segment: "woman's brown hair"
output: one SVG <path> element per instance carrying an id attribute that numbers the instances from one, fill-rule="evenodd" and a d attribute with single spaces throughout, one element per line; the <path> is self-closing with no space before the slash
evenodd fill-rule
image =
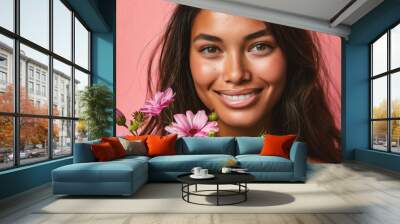
<path id="1" fill-rule="evenodd" d="M 326 162 L 340 162 L 340 132 L 335 125 L 334 118 L 327 104 L 326 91 L 330 81 L 327 70 L 319 52 L 319 43 L 315 36 L 309 31 L 275 24 L 267 23 L 278 44 L 284 53 L 287 64 L 287 82 L 282 97 L 273 110 L 273 120 L 272 129 L 267 133 L 280 134 L 296 133 L 301 141 L 306 142 L 309 147 L 308 156 L 313 159 Z M 152 53 L 150 62 L 148 66 L 148 95 L 152 96 L 154 92 L 153 88 L 152 77 L 155 62 L 158 62 L 156 91 L 162 91 L 170 87 L 176 92 L 172 113 L 183 113 L 187 110 L 195 111 L 202 110 L 209 111 L 196 94 L 189 63 L 189 55 L 192 23 L 201 9 L 188 6 L 178 5 L 173 13 L 163 36 Z M 148 132 L 158 129 L 158 133 L 165 134 L 163 121 L 169 116 L 164 111 L 159 118 L 152 118 L 143 131 Z M 158 61 L 156 59 L 159 52 Z"/>

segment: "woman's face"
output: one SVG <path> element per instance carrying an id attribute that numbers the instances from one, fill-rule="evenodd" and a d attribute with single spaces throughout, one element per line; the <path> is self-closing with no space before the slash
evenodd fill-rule
<path id="1" fill-rule="evenodd" d="M 237 134 L 244 130 L 260 131 L 265 125 L 271 110 L 281 97 L 286 81 L 286 63 L 284 55 L 270 31 L 268 25 L 261 21 L 205 10 L 201 10 L 194 20 L 191 33 L 190 60 L 190 66 L 197 94 L 204 104 L 210 109 L 215 111 L 219 117 L 220 134 L 226 133 Z"/>

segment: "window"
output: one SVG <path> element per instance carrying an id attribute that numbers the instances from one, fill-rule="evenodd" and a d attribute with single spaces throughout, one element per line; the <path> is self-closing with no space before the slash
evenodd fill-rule
<path id="1" fill-rule="evenodd" d="M 5 88 L 7 84 L 7 56 L 3 54 L 0 54 L 0 87 L 1 88 L 0 91 L 5 91 Z"/>
<path id="2" fill-rule="evenodd" d="M 46 97 L 46 86 L 42 85 L 42 96 Z"/>
<path id="3" fill-rule="evenodd" d="M 0 7 L 1 11 L 0 16 L 0 26 L 11 31 L 14 31 L 14 19 L 13 21 L 14 15 L 14 0 L 1 0 L 0 3 Z"/>
<path id="4" fill-rule="evenodd" d="M 1 71 L 0 72 L 0 84 L 5 85 L 7 84 L 7 74 L 5 72 Z"/>
<path id="5" fill-rule="evenodd" d="M 31 81 L 29 81 L 28 84 L 28 92 L 29 94 L 33 94 L 34 92 L 34 83 Z"/>
<path id="6" fill-rule="evenodd" d="M 371 58 L 371 73 L 370 77 L 371 93 L 371 149 L 394 153 L 400 153 L 400 67 L 400 24 L 397 24 L 375 40 L 370 46 Z"/>
<path id="7" fill-rule="evenodd" d="M 39 81 L 40 81 L 40 70 L 37 69 L 36 72 L 36 80 Z M 40 53 L 39 52 L 39 54 L 40 54 Z"/>
<path id="8" fill-rule="evenodd" d="M 29 75 L 29 79 L 33 80 L 34 78 L 34 74 L 33 67 L 31 66 L 29 66 L 29 72 L 28 70 Z"/>
<path id="9" fill-rule="evenodd" d="M 79 19 L 67 1 L 59 0 L 0 0 L 0 67 L 0 83 L 7 83 L 7 88 L 0 87 L 0 170 L 15 168 L 20 166 L 72 155 L 75 136 L 79 136 L 79 140 L 87 139 L 86 125 L 75 126 L 79 123 L 79 114 L 73 106 L 80 97 L 76 95 L 80 90 L 74 88 L 89 85 L 91 73 L 90 68 L 90 32 L 85 23 Z M 19 88 L 15 88 L 15 77 L 17 82 Z M 19 62 L 13 59 L 19 57 Z M 14 24 L 14 20 L 20 22 Z M 19 94 L 14 93 L 19 90 Z M 83 79 L 81 74 L 85 75 Z"/>
<path id="10" fill-rule="evenodd" d="M 40 84 L 36 84 L 36 95 L 39 96 L 41 92 L 40 91 Z"/>
<path id="11" fill-rule="evenodd" d="M 4 113 L 14 113 L 14 72 L 12 64 L 12 59 L 14 56 L 14 40 L 0 33 L 0 65 L 0 115 L 10 115 Z M 5 2 L 0 0 L 0 21 L 2 20 L 4 15 L 3 14 L 3 8 L 1 8 Z M 11 145 L 11 143 L 3 143 L 0 141 L 0 151 L 3 145 Z M 1 123 L 3 118 L 0 116 L 0 125 Z M 0 161 L 0 170 L 1 168 L 1 159 Z M 7 130 L 11 132 L 11 128 Z M 0 134 L 0 138 L 1 140 L 1 132 Z M 2 25 L 1 21 L 0 26 Z M 6 120 L 8 121 L 8 117 Z"/>
<path id="12" fill-rule="evenodd" d="M 0 66 L 3 67 L 7 67 L 7 57 L 4 55 L 0 55 Z"/>

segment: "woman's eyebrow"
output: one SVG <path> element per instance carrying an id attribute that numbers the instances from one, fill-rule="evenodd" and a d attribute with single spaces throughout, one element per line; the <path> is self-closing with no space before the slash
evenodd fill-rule
<path id="1" fill-rule="evenodd" d="M 248 36 L 245 36 L 244 40 L 247 41 L 252 40 L 250 39 L 255 39 L 259 37 L 271 35 L 271 33 L 269 29 L 264 29 L 259 31 L 246 35 Z"/>
<path id="2" fill-rule="evenodd" d="M 200 39 L 216 42 L 223 42 L 222 39 L 216 36 L 211 35 L 202 33 L 198 35 L 193 39 L 193 43 L 194 42 Z M 258 37 L 270 35 L 271 33 L 268 29 L 264 29 L 247 35 L 244 38 L 245 41 L 248 41 L 252 39 L 258 38 Z"/>
<path id="3" fill-rule="evenodd" d="M 198 35 L 193 39 L 193 42 L 198 41 L 196 40 L 202 39 L 210 41 L 219 42 L 223 42 L 222 39 L 216 36 L 211 35 L 207 34 L 204 34 L 202 33 Z"/>

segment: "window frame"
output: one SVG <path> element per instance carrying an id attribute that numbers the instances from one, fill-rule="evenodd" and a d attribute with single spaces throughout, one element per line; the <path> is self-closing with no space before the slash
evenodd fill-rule
<path id="1" fill-rule="evenodd" d="M 53 0 L 48 0 L 49 6 L 49 47 L 48 49 L 27 39 L 20 35 L 20 0 L 13 0 L 14 19 L 14 32 L 0 26 L 0 34 L 13 40 L 14 47 L 13 50 L 13 61 L 12 68 L 14 83 L 14 99 L 13 112 L 4 112 L 0 111 L 0 116 L 8 117 L 12 117 L 13 121 L 13 153 L 14 157 L 13 166 L 0 168 L 0 172 L 17 168 L 73 156 L 75 139 L 75 124 L 80 118 L 75 116 L 75 108 L 72 107 L 70 116 L 61 116 L 53 115 L 53 77 L 54 73 L 53 64 L 53 59 L 57 60 L 71 67 L 71 90 L 72 95 L 71 104 L 74 105 L 75 101 L 75 90 L 74 86 L 75 78 L 75 69 L 87 74 L 89 78 L 88 86 L 92 85 L 92 66 L 91 56 L 92 42 L 91 44 L 92 31 L 80 16 L 72 8 L 65 0 L 58 0 L 67 8 L 71 11 L 71 16 L 70 20 L 71 24 L 71 59 L 68 59 L 54 52 L 53 39 L 53 26 L 54 22 L 53 13 Z M 45 89 L 48 93 L 44 92 L 48 98 L 48 111 L 46 115 L 21 113 L 20 108 L 20 45 L 22 44 L 48 56 L 49 60 L 48 65 L 48 80 Z M 20 157 L 20 118 L 42 118 L 47 119 L 48 127 L 47 145 L 48 155 L 41 160 L 36 162 L 21 164 Z M 53 144 L 53 123 L 58 120 L 71 121 L 71 153 L 67 155 L 57 156 L 53 155 L 54 149 Z M 75 63 L 75 18 L 81 23 L 88 32 L 88 48 L 89 66 L 87 70 Z M 40 83 L 42 87 L 41 71 L 39 74 L 39 79 L 36 83 L 36 74 L 37 70 L 34 67 L 33 74 L 32 80 L 28 71 L 26 77 L 27 83 L 30 79 L 34 84 Z M 27 63 L 27 71 L 31 67 Z M 37 95 L 42 97 L 42 94 Z"/>
<path id="2" fill-rule="evenodd" d="M 393 28 L 400 25 L 400 19 L 386 29 L 368 44 L 369 50 L 369 133 L 369 149 L 375 151 L 384 152 L 398 155 L 400 152 L 393 152 L 392 149 L 392 121 L 400 121 L 400 117 L 393 117 L 391 109 L 392 104 L 391 93 L 392 88 L 391 83 L 392 76 L 399 72 L 400 72 L 400 67 L 395 68 L 391 70 L 391 32 Z M 385 118 L 373 118 L 373 81 L 377 79 L 382 77 L 386 77 L 387 94 L 387 103 L 386 108 L 387 112 Z M 376 74 L 374 77 L 373 70 L 373 44 L 385 35 L 387 33 L 387 53 L 386 51 L 387 58 L 387 64 L 386 71 L 382 73 Z M 386 143 L 386 151 L 381 150 L 374 148 L 373 140 L 374 142 L 373 123 L 375 121 L 386 121 L 386 136 L 387 134 Z"/>

